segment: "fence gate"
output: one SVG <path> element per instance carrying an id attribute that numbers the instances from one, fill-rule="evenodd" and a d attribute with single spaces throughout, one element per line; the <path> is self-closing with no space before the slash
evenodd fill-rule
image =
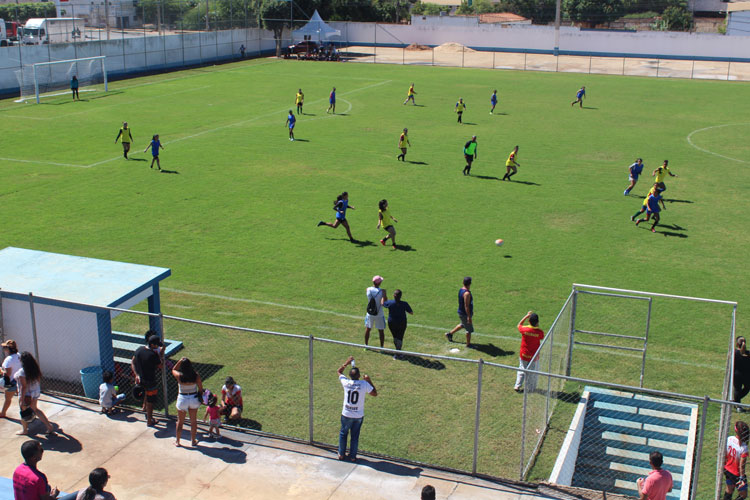
<path id="1" fill-rule="evenodd" d="M 571 375 L 574 346 L 582 346 L 591 353 L 601 348 L 630 352 L 632 357 L 640 359 L 639 387 L 644 387 L 644 373 L 652 306 L 652 298 L 642 296 L 574 289 L 568 352 L 567 375 Z M 622 365 L 627 369 L 628 363 Z"/>

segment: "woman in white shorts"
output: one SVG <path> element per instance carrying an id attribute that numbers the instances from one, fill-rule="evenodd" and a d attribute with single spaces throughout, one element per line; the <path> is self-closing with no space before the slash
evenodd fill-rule
<path id="1" fill-rule="evenodd" d="M 2 343 L 3 352 L 5 356 L 0 369 L 0 375 L 3 377 L 5 398 L 2 409 L 0 412 L 0 418 L 6 417 L 7 411 L 11 406 L 13 397 L 17 392 L 17 383 L 13 375 L 22 367 L 15 340 L 8 340 Z"/>
<path id="2" fill-rule="evenodd" d="M 182 357 L 171 371 L 178 384 L 179 390 L 176 406 L 178 413 L 178 420 L 177 424 L 175 446 L 180 446 L 180 440 L 185 419 L 187 414 L 189 414 L 191 423 L 191 440 L 192 446 L 197 446 L 197 431 L 198 425 L 197 412 L 201 405 L 199 394 L 203 392 L 202 380 L 200 376 L 194 369 L 191 362 L 188 358 Z"/>
<path id="3" fill-rule="evenodd" d="M 22 368 L 15 372 L 14 376 L 18 384 L 19 403 L 22 413 L 30 408 L 34 413 L 34 415 L 42 421 L 46 427 L 48 436 L 54 435 L 54 428 L 45 415 L 37 406 L 41 391 L 40 382 L 42 377 L 42 373 L 37 362 L 31 353 L 24 351 L 20 356 Z M 23 430 L 16 433 L 20 435 L 27 435 L 29 422 L 22 417 Z"/>

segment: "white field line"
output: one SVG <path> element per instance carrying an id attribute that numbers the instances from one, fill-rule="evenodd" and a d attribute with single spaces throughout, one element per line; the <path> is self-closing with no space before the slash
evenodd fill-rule
<path id="1" fill-rule="evenodd" d="M 64 95 L 70 95 L 72 91 L 68 90 L 64 91 L 52 93 L 46 93 L 40 94 L 40 99 L 48 97 L 54 97 Z M 28 100 L 35 100 L 37 96 L 30 96 L 28 97 L 23 97 L 13 102 L 17 103 L 22 103 Z M 81 89 L 80 92 L 92 92 L 96 91 L 96 89 Z"/>
<path id="2" fill-rule="evenodd" d="M 698 146 L 692 142 L 692 136 L 697 133 L 708 130 L 718 128 L 722 128 L 731 126 L 744 125 L 748 124 L 749 122 L 744 122 L 740 123 L 717 125 L 703 128 L 695 130 L 689 133 L 686 138 L 688 143 L 693 147 L 705 153 L 720 157 L 729 160 L 742 163 L 748 163 L 747 161 L 730 157 L 716 153 Z"/>
<path id="3" fill-rule="evenodd" d="M 274 302 L 215 294 L 182 290 L 166 287 L 161 287 L 162 290 L 179 294 L 210 298 L 235 302 L 258 304 L 303 311 L 340 317 L 360 320 L 364 320 L 364 314 L 358 315 L 347 314 L 329 310 Z M 658 357 L 649 357 L 650 360 L 666 363 L 671 363 L 694 367 L 698 367 L 706 369 L 723 370 L 723 368 L 708 364 L 695 363 L 676 359 L 670 359 Z M 579 346 L 575 349 L 598 352 L 607 352 L 609 355 L 641 359 L 643 355 L 607 350 L 600 348 L 585 346 Z M 515 336 L 514 337 L 479 333 L 475 331 L 472 335 L 511 341 L 520 341 L 519 337 Z M 440 327 L 409 322 L 409 326 L 419 328 L 436 331 L 445 332 L 450 328 Z"/>
<path id="4" fill-rule="evenodd" d="M 23 159 L 19 159 L 0 157 L 0 161 L 20 162 L 25 163 L 43 164 L 59 166 L 71 167 L 84 168 L 89 168 L 85 165 L 79 165 L 63 163 L 59 163 L 44 161 L 29 160 Z"/>
<path id="5" fill-rule="evenodd" d="M 249 119 L 224 125 L 210 129 L 194 134 L 169 141 L 164 143 L 166 145 L 172 144 L 186 140 L 192 139 L 207 134 L 233 127 L 245 125 L 263 118 L 287 112 L 289 108 L 288 106 L 283 109 L 259 115 Z M 341 94 L 342 95 L 349 95 L 364 90 L 389 83 L 393 80 L 386 80 L 363 87 Z M 119 155 L 115 157 L 85 166 L 89 168 L 119 159 L 122 156 Z M 312 103 L 318 103 L 327 100 L 327 97 L 316 100 Z M 328 117 L 333 117 L 337 115 L 331 115 Z"/>

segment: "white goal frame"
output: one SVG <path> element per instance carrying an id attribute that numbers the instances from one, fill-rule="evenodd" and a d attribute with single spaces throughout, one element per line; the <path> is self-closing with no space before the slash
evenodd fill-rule
<path id="1" fill-rule="evenodd" d="M 36 104 L 40 103 L 39 83 L 37 77 L 37 67 L 49 66 L 53 65 L 75 63 L 94 60 L 100 60 L 102 69 L 104 88 L 105 92 L 108 91 L 108 85 L 106 65 L 106 56 L 93 56 L 95 57 L 90 57 L 55 61 L 36 63 L 32 65 Z"/>

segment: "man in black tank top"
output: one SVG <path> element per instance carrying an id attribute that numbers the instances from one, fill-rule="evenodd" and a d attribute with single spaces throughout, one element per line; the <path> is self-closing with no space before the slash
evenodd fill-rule
<path id="1" fill-rule="evenodd" d="M 463 286 L 458 293 L 458 308 L 459 324 L 449 332 L 445 334 L 446 338 L 453 343 L 453 334 L 457 332 L 462 328 L 466 330 L 466 346 L 471 348 L 471 334 L 474 330 L 473 323 L 473 296 L 470 290 L 472 278 L 467 276 L 463 280 Z"/>

